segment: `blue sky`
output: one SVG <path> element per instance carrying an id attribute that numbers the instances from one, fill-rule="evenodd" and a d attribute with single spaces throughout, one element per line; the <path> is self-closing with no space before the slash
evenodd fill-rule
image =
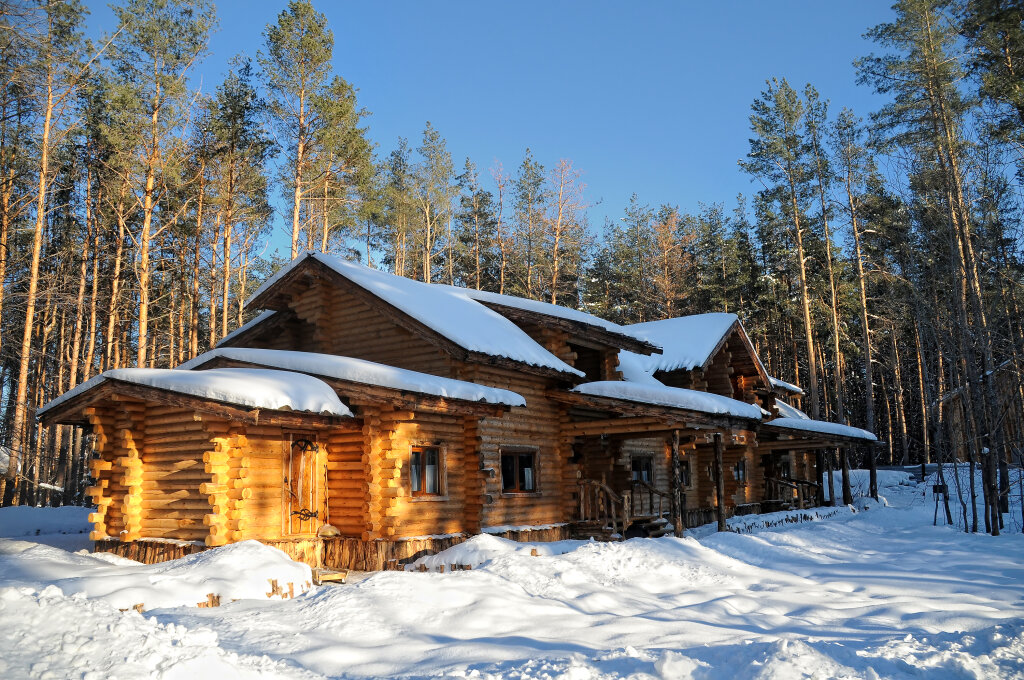
<path id="1" fill-rule="evenodd" d="M 428 119 L 447 140 L 458 168 L 468 155 L 484 173 L 497 160 L 513 173 L 528 146 L 546 167 L 566 157 L 584 172 L 592 224 L 599 228 L 606 216 L 617 220 L 633 192 L 650 205 L 669 203 L 694 211 L 698 202 L 724 202 L 730 210 L 736 195 L 757 190 L 736 163 L 747 151 L 749 108 L 769 77 L 787 77 L 796 88 L 811 81 L 837 111 L 847 105 L 864 117 L 882 101 L 866 87 L 856 85 L 852 60 L 874 49 L 861 35 L 871 26 L 891 19 L 890 0 L 825 1 L 595 2 L 414 2 L 410 1 L 348 2 L 314 2 L 326 16 L 335 36 L 334 70 L 359 88 L 360 103 L 370 111 L 370 135 L 383 158 L 403 135 L 415 146 Z M 216 4 L 221 27 L 212 39 L 211 53 L 195 72 L 205 91 L 214 90 L 234 53 L 257 54 L 265 25 L 275 21 L 285 2 L 221 1 Z M 91 33 L 112 30 L 115 19 L 105 3 L 89 2 Z M 280 225 L 275 231 L 275 246 L 287 242 Z"/>

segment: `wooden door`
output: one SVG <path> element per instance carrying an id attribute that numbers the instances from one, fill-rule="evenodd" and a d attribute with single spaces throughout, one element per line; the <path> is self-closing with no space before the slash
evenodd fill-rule
<path id="1" fill-rule="evenodd" d="M 324 522 L 324 500 L 323 485 L 324 475 L 323 452 L 314 432 L 297 432 L 289 434 L 288 447 L 285 452 L 283 489 L 285 493 L 284 516 L 285 534 L 314 534 Z"/>

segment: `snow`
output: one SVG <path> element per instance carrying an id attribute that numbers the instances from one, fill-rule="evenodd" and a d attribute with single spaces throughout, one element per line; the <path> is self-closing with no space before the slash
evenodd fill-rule
<path id="1" fill-rule="evenodd" d="M 400 310 L 466 350 L 509 359 L 578 376 L 584 374 L 560 360 L 537 343 L 508 319 L 448 286 L 428 284 L 374 269 L 324 253 L 308 252 L 284 267 L 262 285 L 248 300 L 247 305 L 308 258 L 314 258 L 345 278 Z"/>
<path id="2" fill-rule="evenodd" d="M 645 361 L 648 357 L 627 351 L 620 351 L 618 354 L 618 364 L 617 368 L 622 374 L 624 381 L 657 386 L 663 386 L 663 383 L 654 378 L 652 372 L 647 371 Z"/>
<path id="3" fill-rule="evenodd" d="M 626 327 L 632 332 L 663 348 L 662 355 L 638 356 L 649 374 L 659 371 L 691 370 L 705 365 L 713 352 L 734 324 L 738 323 L 738 318 L 735 314 L 723 313 L 708 313 L 633 324 Z"/>
<path id="4" fill-rule="evenodd" d="M 783 390 L 793 394 L 800 395 L 804 394 L 803 390 L 796 385 L 774 377 L 770 377 L 769 379 L 772 386 Z"/>
<path id="5" fill-rule="evenodd" d="M 636 326 L 623 326 L 606 320 L 583 311 L 541 301 L 468 288 L 449 286 L 445 287 L 476 301 L 509 307 L 563 319 L 600 328 L 607 331 L 642 341 L 647 342 L 648 338 L 637 330 Z"/>
<path id="6" fill-rule="evenodd" d="M 351 416 L 351 412 L 340 400 L 331 387 L 321 380 L 298 373 L 263 369 L 222 368 L 205 371 L 186 371 L 171 369 L 122 368 L 107 371 L 84 382 L 41 407 L 36 414 L 40 415 L 73 397 L 92 389 L 108 379 L 112 379 L 164 389 L 201 398 L 254 408 L 300 411 L 339 416 Z"/>
<path id="7" fill-rule="evenodd" d="M 776 399 L 775 403 L 781 417 L 791 419 L 810 420 L 810 417 L 804 412 L 781 399 Z"/>
<path id="8" fill-rule="evenodd" d="M 70 552 L 26 540 L 0 540 L 0 569 L 4 586 L 39 588 L 57 584 L 65 595 L 80 594 L 86 598 L 103 600 L 122 610 L 142 603 L 145 610 L 168 607 L 191 606 L 207 601 L 208 593 L 220 596 L 222 603 L 240 599 L 266 599 L 272 588 L 269 580 L 275 580 L 286 592 L 291 582 L 294 593 L 299 594 L 311 588 L 313 574 L 307 565 L 293 561 L 282 551 L 255 541 L 245 541 L 193 554 L 180 559 L 151 565 L 147 565 L 104 553 Z"/>
<path id="9" fill-rule="evenodd" d="M 758 406 L 710 393 L 687 389 L 670 387 L 659 384 L 647 384 L 619 381 L 596 381 L 575 386 L 572 391 L 583 394 L 620 399 L 635 402 L 665 406 L 718 415 L 726 415 L 754 420 L 761 420 L 761 410 Z"/>
<path id="10" fill-rule="evenodd" d="M 478 536 L 433 559 L 439 564 L 470 564 L 472 570 L 381 572 L 345 585 L 319 587 L 291 600 L 245 599 L 199 610 L 182 594 L 179 606 L 120 613 L 97 583 L 95 592 L 80 588 L 77 579 L 95 577 L 105 568 L 115 581 L 150 568 L 128 564 L 77 566 L 79 560 L 97 558 L 54 550 L 34 557 L 17 543 L 5 552 L 0 570 L 0 678 L 311 678 L 442 677 L 486 679 L 737 678 L 976 678 L 1024 679 L 1024 536 L 1010 514 L 1005 535 L 966 534 L 950 526 L 932 526 L 933 504 L 928 486 L 911 484 L 905 472 L 880 473 L 881 503 L 860 499 L 852 506 L 730 519 L 731 533 L 690 532 L 686 538 L 632 539 L 622 542 L 513 543 L 494 536 Z M 210 575 L 213 565 L 162 566 L 191 598 L 189 571 Z M 238 561 L 222 563 L 213 578 L 250 579 Z M 136 580 L 154 596 L 175 590 Z M 254 568 L 267 564 L 260 554 Z"/>
<path id="11" fill-rule="evenodd" d="M 221 346 L 242 333 L 254 327 L 273 316 L 276 312 L 273 310 L 268 310 L 262 312 L 251 320 L 232 331 L 219 340 L 216 346 Z"/>
<path id="12" fill-rule="evenodd" d="M 334 355 L 282 350 L 243 348 L 218 348 L 203 354 L 179 366 L 178 369 L 194 369 L 218 357 L 276 368 L 358 383 L 455 399 L 513 406 L 525 406 L 526 402 L 522 396 L 507 390 L 483 386 L 468 382 L 430 375 L 354 358 Z"/>
<path id="13" fill-rule="evenodd" d="M 92 548 L 92 542 L 89 538 L 89 532 L 94 528 L 87 518 L 92 508 L 75 506 L 51 507 L 12 506 L 0 508 L 0 539 L 13 538 L 32 541 L 61 548 L 70 551 Z"/>
<path id="14" fill-rule="evenodd" d="M 834 435 L 871 441 L 877 441 L 877 437 L 872 433 L 859 428 L 829 422 L 797 417 L 784 417 L 769 421 L 763 424 L 786 429 Z"/>

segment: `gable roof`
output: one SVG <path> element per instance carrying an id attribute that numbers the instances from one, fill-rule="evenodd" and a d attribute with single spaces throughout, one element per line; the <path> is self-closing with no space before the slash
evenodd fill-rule
<path id="1" fill-rule="evenodd" d="M 569 376 L 583 377 L 584 373 L 566 364 L 531 338 L 507 318 L 462 294 L 452 287 L 424 283 L 371 268 L 324 253 L 307 252 L 285 266 L 253 293 L 245 305 L 258 307 L 268 292 L 280 281 L 311 261 L 318 263 L 444 339 L 469 353 L 506 359 Z"/>
<path id="2" fill-rule="evenodd" d="M 574 331 L 581 335 L 588 335 L 609 345 L 645 354 L 660 352 L 660 347 L 636 329 L 632 327 L 620 325 L 580 310 L 537 300 L 462 287 L 444 286 L 458 293 L 483 304 L 513 319 L 544 320 L 549 324 L 553 321 L 570 332 Z"/>
<path id="3" fill-rule="evenodd" d="M 663 348 L 661 355 L 639 356 L 629 359 L 649 374 L 682 370 L 705 369 L 719 350 L 728 340 L 732 333 L 738 333 L 740 339 L 747 348 L 757 371 L 767 387 L 770 383 L 770 379 L 738 317 L 730 313 L 708 313 L 633 324 L 627 327 Z"/>
<path id="4" fill-rule="evenodd" d="M 484 386 L 469 382 L 431 375 L 350 357 L 286 350 L 225 347 L 208 351 L 178 366 L 176 370 L 194 370 L 217 359 L 225 359 L 349 382 L 423 394 L 451 399 L 511 406 L 523 406 L 527 403 L 521 395 L 507 390 Z"/>

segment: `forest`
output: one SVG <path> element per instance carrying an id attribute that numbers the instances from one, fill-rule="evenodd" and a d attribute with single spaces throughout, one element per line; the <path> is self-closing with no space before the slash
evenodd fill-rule
<path id="1" fill-rule="evenodd" d="M 80 433 L 67 427 L 41 428 L 33 418 L 37 407 L 104 370 L 122 367 L 172 367 L 206 350 L 245 320 L 244 300 L 275 269 L 307 248 L 331 252 L 422 281 L 472 287 L 575 307 L 623 324 L 719 310 L 739 314 L 770 374 L 802 386 L 809 415 L 867 428 L 887 443 L 877 452 L 878 464 L 917 464 L 961 457 L 984 471 L 985 527 L 1008 492 L 1007 459 L 1021 460 L 1023 442 L 1007 435 L 1006 420 L 1019 419 L 1023 394 L 1021 196 L 1024 180 L 1024 4 L 1019 0 L 901 0 L 893 6 L 891 22 L 864 28 L 872 50 L 854 63 L 859 84 L 886 97 L 879 111 L 838 110 L 810 84 L 789 83 L 781 74 L 751 94 L 749 152 L 737 162 L 755 190 L 731 204 L 648 204 L 639 185 L 622 217 L 592 224 L 584 171 L 568 159 L 524 157 L 483 167 L 451 157 L 443 132 L 430 124 L 378 152 L 355 84 L 334 71 L 335 37 L 324 15 L 306 0 L 292 0 L 215 85 L 200 89 L 191 78 L 218 27 L 215 6 L 204 0 L 122 0 L 114 6 L 118 26 L 107 36 L 87 38 L 87 10 L 77 0 L 0 0 L 0 432 L 3 505 L 84 503 L 86 447 Z M 290 252 L 270 248 L 272 229 L 290 234 Z M 957 429 L 944 423 L 954 397 L 961 406 Z"/>

